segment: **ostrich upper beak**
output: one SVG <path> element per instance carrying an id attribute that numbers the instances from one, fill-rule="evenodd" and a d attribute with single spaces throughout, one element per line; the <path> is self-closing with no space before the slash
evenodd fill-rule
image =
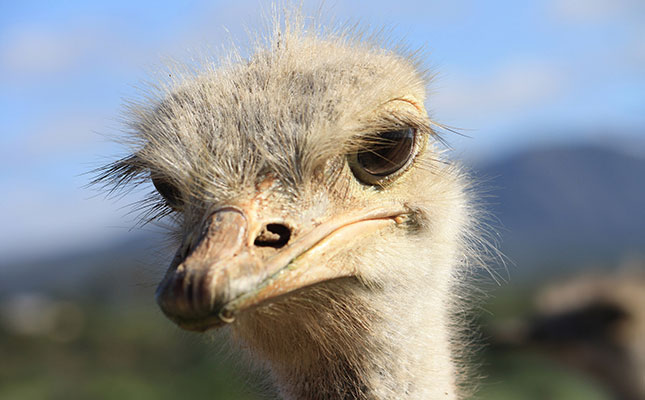
<path id="1" fill-rule="evenodd" d="M 351 265 L 330 267 L 328 260 L 349 247 L 355 240 L 401 222 L 405 219 L 406 210 L 402 205 L 392 204 L 362 210 L 331 218 L 317 225 L 295 227 L 292 232 L 301 232 L 291 236 L 288 242 L 274 252 L 267 252 L 257 246 L 254 235 L 258 222 L 250 219 L 251 213 L 236 207 L 221 208 L 210 215 L 197 232 L 201 232 L 194 245 L 185 242 L 181 247 L 157 290 L 157 301 L 164 313 L 184 329 L 201 331 L 233 321 L 237 313 L 304 287 L 336 278 L 351 276 L 356 274 Z"/>

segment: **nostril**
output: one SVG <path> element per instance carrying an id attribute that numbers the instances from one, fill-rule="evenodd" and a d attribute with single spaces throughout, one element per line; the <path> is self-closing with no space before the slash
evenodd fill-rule
<path id="1" fill-rule="evenodd" d="M 278 249 L 287 244 L 291 235 L 291 231 L 287 226 L 275 223 L 270 223 L 263 228 L 255 239 L 254 244 L 259 247 L 272 247 Z"/>

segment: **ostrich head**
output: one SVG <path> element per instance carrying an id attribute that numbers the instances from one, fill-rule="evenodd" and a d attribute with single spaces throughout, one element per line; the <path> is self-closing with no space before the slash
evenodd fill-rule
<path id="1" fill-rule="evenodd" d="M 112 179 L 118 185 L 151 179 L 159 197 L 154 209 L 175 216 L 179 248 L 156 292 L 157 301 L 165 315 L 184 329 L 200 331 L 227 326 L 253 357 L 269 368 L 284 396 L 296 398 L 406 398 L 451 398 L 456 397 L 453 328 L 457 284 L 465 269 L 471 215 L 465 179 L 457 166 L 443 160 L 433 123 L 425 110 L 427 77 L 413 57 L 345 34 L 320 35 L 288 26 L 250 57 L 175 78 L 152 101 L 132 107 L 133 153 L 107 167 L 102 178 Z"/>

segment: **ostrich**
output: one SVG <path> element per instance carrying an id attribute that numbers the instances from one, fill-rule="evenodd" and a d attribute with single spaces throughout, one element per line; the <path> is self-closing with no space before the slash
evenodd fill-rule
<path id="1" fill-rule="evenodd" d="M 607 388 L 616 400 L 636 400 L 645 398 L 645 309 L 645 264 L 641 263 L 631 270 L 627 268 L 615 271 L 610 275 L 581 275 L 565 281 L 551 284 L 541 289 L 536 296 L 536 314 L 530 318 L 503 326 L 493 335 L 497 340 L 497 344 L 514 348 L 527 348 L 541 351 L 563 364 L 585 373 Z"/>
<path id="2" fill-rule="evenodd" d="M 163 314 L 186 330 L 199 331 L 228 327 L 233 338 L 269 371 L 281 395 L 289 399 L 404 399 L 451 399 L 464 397 L 460 320 L 464 304 L 463 283 L 473 264 L 478 232 L 469 181 L 460 166 L 444 160 L 436 124 L 429 117 L 424 105 L 429 77 L 416 57 L 405 50 L 384 48 L 377 40 L 346 31 L 307 30 L 301 21 L 277 25 L 269 40 L 247 58 L 233 55 L 216 67 L 174 75 L 143 103 L 132 105 L 129 119 L 131 154 L 103 168 L 97 180 L 115 188 L 151 181 L 156 190 L 149 212 L 174 217 L 179 248 L 155 294 Z"/>

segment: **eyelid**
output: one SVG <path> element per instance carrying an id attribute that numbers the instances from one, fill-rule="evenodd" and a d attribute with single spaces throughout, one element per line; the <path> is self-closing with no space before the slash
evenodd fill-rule
<path id="1" fill-rule="evenodd" d="M 424 114 L 426 113 L 425 109 L 422 104 L 421 106 L 415 99 L 408 97 L 398 97 L 400 98 L 395 98 L 388 101 L 388 103 L 395 102 L 403 102 L 407 103 L 411 105 L 418 111 Z"/>

